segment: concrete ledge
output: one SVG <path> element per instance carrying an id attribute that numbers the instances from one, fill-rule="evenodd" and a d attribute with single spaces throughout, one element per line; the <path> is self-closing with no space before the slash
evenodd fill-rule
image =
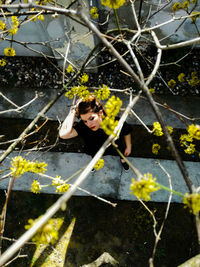
<path id="1" fill-rule="evenodd" d="M 94 194 L 101 196 L 114 198 L 122 200 L 128 200 L 133 201 L 137 199 L 131 194 L 129 189 L 132 177 L 134 177 L 134 174 L 130 169 L 128 173 L 123 171 L 118 156 L 104 156 L 105 165 L 102 169 L 90 174 L 80 187 Z M 64 153 L 49 152 L 45 153 L 33 153 L 27 156 L 24 154 L 21 155 L 31 160 L 45 161 L 48 165 L 46 174 L 54 177 L 59 174 L 64 180 L 71 176 L 76 171 L 86 165 L 90 161 L 91 157 L 85 154 L 79 153 Z M 143 173 L 149 172 L 155 177 L 157 177 L 157 181 L 165 186 L 169 185 L 168 177 L 166 175 L 161 169 L 154 159 L 138 158 L 128 158 L 134 165 L 137 168 Z M 30 191 L 31 186 L 33 179 L 38 179 L 42 185 L 49 184 L 49 187 L 43 188 L 42 192 L 45 193 L 55 194 L 55 188 L 51 186 L 51 180 L 39 176 L 31 173 L 27 173 L 15 180 L 14 190 L 26 191 Z M 164 168 L 168 171 L 171 176 L 173 188 L 175 190 L 184 193 L 188 191 L 184 181 L 175 161 L 169 160 L 160 160 L 160 162 Z M 192 180 L 196 187 L 200 185 L 200 162 L 185 162 L 185 164 Z M 167 202 L 169 194 L 167 191 L 160 190 L 152 194 L 151 201 L 163 202 Z M 10 164 L 9 162 L 11 157 L 18 155 L 18 153 L 13 153 L 2 164 L 1 169 L 9 168 Z M 6 189 L 8 185 L 8 179 L 0 180 L 0 189 Z M 177 195 L 173 195 L 172 202 L 182 203 L 182 199 Z M 87 194 L 78 190 L 74 195 L 81 196 L 87 196 Z M 77 178 L 73 178 L 70 182 L 72 183 Z"/>
<path id="2" fill-rule="evenodd" d="M 184 115 L 190 118 L 199 118 L 195 123 L 200 123 L 200 110 L 199 106 L 200 98 L 195 96 L 195 97 L 164 96 L 163 96 L 159 96 L 159 103 L 167 103 L 171 108 Z M 43 96 L 34 101 L 32 104 L 25 108 L 23 112 L 20 113 L 12 112 L 2 114 L 1 117 L 12 118 L 16 118 L 33 119 L 42 108 L 56 95 L 57 91 L 56 89 L 46 90 L 48 89 L 41 89 Z M 16 88 L 5 88 L 0 90 L 11 100 L 18 105 L 21 106 L 33 99 L 35 95 L 35 88 L 20 88 L 20 94 L 16 94 Z M 72 100 L 67 99 L 63 94 L 46 114 L 49 118 L 55 120 L 59 119 L 62 121 L 66 116 L 72 103 Z M 136 104 L 134 108 L 135 113 L 143 120 L 146 125 L 151 125 L 157 120 L 153 112 L 151 107 L 148 102 L 145 98 L 141 98 Z M 185 128 L 185 125 L 179 120 L 175 114 L 171 112 L 166 108 L 160 107 L 161 111 L 163 115 L 164 119 L 169 126 L 176 128 Z M 14 107 L 3 99 L 2 99 L 0 111 L 7 110 Z M 128 117 L 127 122 L 134 125 L 140 125 L 141 123 L 134 117 L 129 119 Z M 117 94 L 123 101 L 123 107 L 126 107 L 128 99 L 122 94 Z M 184 118 L 186 122 L 191 123 L 186 118 Z M 155 100 L 157 99 L 155 96 Z"/>

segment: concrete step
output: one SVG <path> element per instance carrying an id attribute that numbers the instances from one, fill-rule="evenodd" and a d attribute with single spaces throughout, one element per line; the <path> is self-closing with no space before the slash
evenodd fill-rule
<path id="1" fill-rule="evenodd" d="M 98 171 L 90 174 L 80 187 L 90 192 L 99 196 L 123 200 L 135 201 L 136 199 L 134 195 L 130 194 L 130 189 L 131 179 L 136 176 L 134 174 L 130 169 L 127 173 L 122 168 L 118 157 L 108 155 L 103 157 L 105 162 L 104 167 Z M 45 161 L 48 165 L 46 174 L 54 177 L 59 175 L 65 180 L 78 170 L 86 165 L 91 159 L 91 157 L 83 153 L 71 153 L 51 152 L 41 153 L 37 152 L 29 154 L 22 153 L 22 156 L 30 160 L 37 160 L 40 162 Z M 169 187 L 169 183 L 167 175 L 163 171 L 157 163 L 157 160 L 153 159 L 128 157 L 130 161 L 142 174 L 149 172 L 155 177 L 156 177 L 158 182 L 163 185 Z M 42 185 L 48 184 L 50 186 L 43 188 L 42 193 L 57 194 L 54 187 L 51 186 L 51 180 L 32 173 L 25 173 L 20 178 L 16 178 L 13 190 L 30 191 L 31 185 L 34 179 L 38 179 Z M 175 161 L 171 160 L 159 160 L 160 164 L 165 168 L 171 177 L 173 189 L 182 193 L 188 192 L 186 185 Z M 187 161 L 185 164 L 187 168 L 194 185 L 198 187 L 200 183 L 200 163 Z M 169 192 L 160 189 L 159 191 L 152 193 L 151 201 L 162 202 L 168 202 Z M 6 158 L 1 167 L 1 171 L 9 167 L 11 158 L 18 155 L 18 152 L 14 152 Z M 0 180 L 0 189 L 6 189 L 9 181 L 8 179 Z M 182 198 L 174 194 L 172 200 L 172 202 L 182 203 Z M 84 192 L 79 190 L 74 194 L 77 196 L 89 196 Z M 69 182 L 75 181 L 76 177 Z M 1 175 L 5 175 L 5 171 L 4 173 Z"/>
<path id="2" fill-rule="evenodd" d="M 167 103 L 170 108 L 174 110 L 183 115 L 184 115 L 183 119 L 188 123 L 193 123 L 189 118 L 199 118 L 193 122 L 196 123 L 200 123 L 200 97 L 194 96 L 196 97 L 164 96 L 158 98 L 155 95 L 155 99 L 158 103 L 162 112 L 164 119 L 169 126 L 176 128 L 185 128 L 184 123 L 177 118 L 177 115 L 167 109 L 169 108 L 161 107 L 160 104 Z M 41 88 L 41 97 L 37 99 L 30 105 L 24 108 L 23 112 L 19 113 L 15 112 L 11 112 L 0 114 L 1 117 L 10 118 L 16 118 L 33 119 L 50 100 L 56 95 L 57 91 L 56 89 L 45 90 Z M 16 94 L 16 88 L 2 88 L 1 92 L 5 95 L 11 100 L 19 106 L 21 106 L 25 104 L 35 97 L 35 88 L 23 88 L 17 89 L 21 92 Z M 58 100 L 46 114 L 50 119 L 63 121 L 67 114 L 72 103 L 72 100 L 67 99 L 63 94 Z M 141 98 L 134 107 L 134 111 L 141 119 L 146 125 L 152 125 L 157 119 L 154 114 L 151 107 L 145 98 Z M 14 107 L 12 105 L 3 99 L 1 99 L 0 111 L 7 110 Z M 135 125 L 139 125 L 141 124 L 137 118 L 130 116 L 127 120 L 130 124 Z M 123 101 L 123 107 L 126 107 L 129 98 L 119 93 L 117 94 Z"/>

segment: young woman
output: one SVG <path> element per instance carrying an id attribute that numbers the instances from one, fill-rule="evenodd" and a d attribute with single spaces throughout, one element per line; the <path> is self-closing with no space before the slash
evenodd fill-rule
<path id="1" fill-rule="evenodd" d="M 59 136 L 64 139 L 69 139 L 80 135 L 83 139 L 85 143 L 86 149 L 86 153 L 92 156 L 94 156 L 99 149 L 108 137 L 105 133 L 101 128 L 101 124 L 102 118 L 105 113 L 102 103 L 94 96 L 90 96 L 87 101 L 83 101 L 79 100 L 75 106 L 71 108 L 69 113 L 63 123 L 59 132 Z M 126 156 L 130 156 L 132 146 L 131 143 L 131 132 L 132 130 L 130 126 L 125 122 L 122 128 L 119 139 L 115 141 L 120 151 Z M 115 149 L 110 145 L 106 150 L 104 154 L 116 154 Z M 125 170 L 128 170 L 129 168 L 128 164 L 121 158 L 120 160 L 122 165 Z M 76 116 L 82 119 L 78 123 L 74 122 Z"/>

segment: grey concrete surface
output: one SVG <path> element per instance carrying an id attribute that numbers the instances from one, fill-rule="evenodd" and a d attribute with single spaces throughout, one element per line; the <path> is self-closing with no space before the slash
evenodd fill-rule
<path id="1" fill-rule="evenodd" d="M 170 107 L 186 117 L 182 117 L 186 122 L 190 123 L 191 121 L 186 118 L 199 118 L 195 123 L 200 123 L 200 101 L 200 97 L 190 97 L 168 96 L 162 96 L 158 102 L 158 103 L 162 103 L 166 102 Z M 10 112 L 1 114 L 2 117 L 15 118 L 22 118 L 33 119 L 37 114 L 56 94 L 57 90 L 53 89 L 49 90 L 41 89 L 42 96 L 34 101 L 32 104 L 24 108 L 23 112 L 18 113 L 16 112 Z M 7 88 L 1 88 L 0 91 L 5 95 L 11 100 L 19 106 L 21 106 L 25 104 L 35 97 L 35 93 L 34 88 L 20 88 L 20 93 L 16 93 L 16 88 L 9 89 Z M 58 119 L 62 121 L 66 116 L 69 110 L 70 105 L 72 104 L 72 100 L 67 99 L 63 94 L 48 112 L 46 115 L 51 119 L 57 120 Z M 144 123 L 148 125 L 152 125 L 157 120 L 148 102 L 144 98 L 140 98 L 134 107 L 135 113 L 142 119 Z M 185 126 L 177 117 L 174 113 L 163 107 L 159 106 L 165 120 L 168 125 L 177 128 L 184 128 Z M 0 112 L 14 107 L 6 101 L 0 96 Z M 131 116 L 127 120 L 130 124 L 134 124 L 139 125 L 140 123 L 136 118 Z M 123 101 L 123 107 L 125 108 L 128 102 L 128 98 L 123 95 L 117 94 Z"/>
<path id="2" fill-rule="evenodd" d="M 45 15 L 44 21 L 37 20 L 35 21 L 31 21 L 28 23 L 22 24 L 18 31 L 16 39 L 17 39 L 18 43 L 13 42 L 12 46 L 15 50 L 17 56 L 37 56 L 42 57 L 45 53 L 45 55 L 54 56 L 58 62 L 58 64 L 62 67 L 65 58 L 67 55 L 67 59 L 66 66 L 70 62 L 76 67 L 80 67 L 83 63 L 86 58 L 95 45 L 95 39 L 92 34 L 89 34 L 88 28 L 84 26 L 64 15 L 59 15 L 56 19 L 51 15 Z M 4 55 L 3 51 L 6 47 L 10 46 L 10 40 L 5 40 L 0 43 L 0 55 Z M 90 4 L 88 0 L 82 1 L 83 7 L 84 12 L 88 14 L 88 10 L 90 9 Z M 68 0 L 60 0 L 59 2 L 62 6 L 66 6 L 70 5 L 72 1 Z M 93 60 L 88 66 L 94 68 L 92 67 L 96 66 L 96 60 Z M 29 44 L 25 47 L 18 42 L 24 42 Z M 21 16 L 19 20 L 22 21 L 26 18 Z M 65 54 L 68 49 L 68 55 Z M 43 44 L 47 43 L 47 45 Z"/>
<path id="3" fill-rule="evenodd" d="M 122 168 L 118 156 L 104 156 L 105 166 L 101 169 L 93 173 L 90 173 L 86 180 L 82 183 L 80 187 L 98 196 L 109 197 L 116 199 L 133 201 L 136 200 L 135 196 L 130 193 L 130 186 L 132 178 L 135 176 L 131 169 L 126 173 Z M 48 165 L 46 174 L 53 177 L 60 175 L 64 180 L 71 176 L 75 172 L 86 165 L 90 161 L 91 157 L 85 154 L 79 153 L 58 153 L 54 152 L 40 153 L 35 153 L 27 154 L 23 153 L 22 156 L 30 160 L 37 160 L 40 162 L 45 161 Z M 155 177 L 159 183 L 168 187 L 169 185 L 169 180 L 166 174 L 157 163 L 157 160 L 142 158 L 129 158 L 130 162 L 142 173 L 151 173 Z M 31 185 L 34 179 L 38 179 L 42 185 L 49 185 L 48 187 L 44 187 L 42 191 L 44 193 L 51 193 L 55 194 L 55 188 L 51 184 L 51 179 L 42 177 L 36 174 L 31 173 L 27 173 L 16 179 L 13 190 L 30 191 Z M 171 160 L 160 160 L 160 164 L 164 167 L 171 177 L 172 186 L 174 190 L 184 193 L 188 192 L 188 191 L 182 176 L 175 162 Z M 190 176 L 195 186 L 200 186 L 200 162 L 185 162 L 187 168 Z M 151 201 L 164 202 L 168 202 L 169 192 L 162 190 L 152 193 Z M 10 159 L 18 154 L 18 152 L 13 152 L 3 163 L 1 166 L 1 170 L 3 170 L 10 167 Z M 9 179 L 0 180 L 0 189 L 7 189 Z M 173 194 L 172 202 L 182 203 L 182 198 L 177 195 Z M 74 195 L 81 196 L 86 196 L 88 195 L 78 189 Z M 77 176 L 70 181 L 72 183 L 79 177 Z"/>

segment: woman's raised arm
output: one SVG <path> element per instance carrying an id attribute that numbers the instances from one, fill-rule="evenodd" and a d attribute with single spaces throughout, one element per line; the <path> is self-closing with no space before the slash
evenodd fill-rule
<path id="1" fill-rule="evenodd" d="M 69 139 L 77 136 L 78 135 L 77 131 L 73 128 L 73 124 L 76 116 L 76 106 L 72 106 L 70 109 L 70 110 L 67 116 L 62 124 L 61 129 L 60 127 L 59 134 L 60 138 L 65 139 Z"/>

